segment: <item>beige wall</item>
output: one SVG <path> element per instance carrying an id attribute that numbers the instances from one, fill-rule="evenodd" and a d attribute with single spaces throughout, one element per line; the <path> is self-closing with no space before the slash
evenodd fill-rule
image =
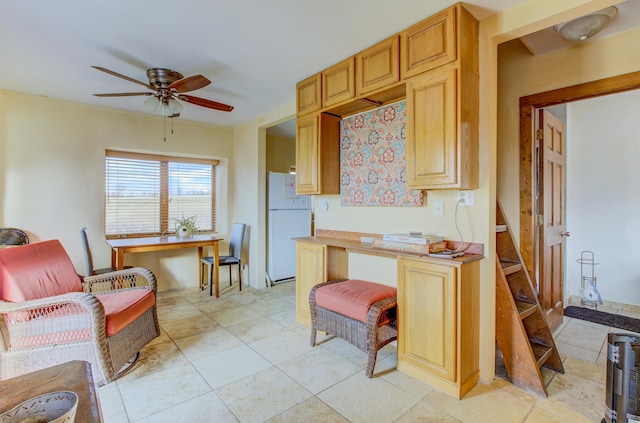
<path id="1" fill-rule="evenodd" d="M 167 141 L 163 143 L 163 121 L 161 117 L 97 107 L 7 91 L 0 91 L 0 225 L 26 229 L 32 241 L 59 239 L 69 254 L 78 272 L 85 275 L 86 271 L 80 239 L 80 230 L 84 225 L 89 229 L 93 248 L 95 267 L 110 266 L 110 252 L 104 237 L 104 153 L 106 148 L 165 154 L 211 157 L 221 160 L 218 197 L 219 213 L 219 230 L 222 236 L 227 235 L 230 211 L 228 206 L 233 200 L 233 190 L 228 189 L 228 177 L 229 163 L 233 158 L 232 129 L 205 125 L 178 119 L 174 123 L 174 135 L 167 134 Z M 198 286 L 198 264 L 195 249 L 179 252 L 147 253 L 126 255 L 125 263 L 151 268 L 158 278 L 160 289 Z"/>
<path id="2" fill-rule="evenodd" d="M 499 46 L 498 127 L 498 193 L 511 226 L 517 228 L 519 224 L 518 206 L 519 188 L 519 97 L 640 70 L 640 29 L 634 29 L 616 35 L 594 40 L 586 44 L 533 57 L 524 46 L 517 40 Z"/>
<path id="3" fill-rule="evenodd" d="M 291 166 L 295 166 L 295 138 L 290 138 L 268 134 L 266 136 L 266 172 L 274 172 L 289 173 Z"/>

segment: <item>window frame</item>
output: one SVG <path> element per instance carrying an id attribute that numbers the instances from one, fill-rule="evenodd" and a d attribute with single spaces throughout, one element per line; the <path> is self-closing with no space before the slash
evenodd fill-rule
<path id="1" fill-rule="evenodd" d="M 211 225 L 212 229 L 199 231 L 201 233 L 216 233 L 217 214 L 216 205 L 217 183 L 217 175 L 219 160 L 165 155 L 145 153 L 140 153 L 106 149 L 105 154 L 104 191 L 104 202 L 103 207 L 105 234 L 106 239 L 131 238 L 166 235 L 169 234 L 175 234 L 175 230 L 169 223 L 169 163 L 180 163 L 210 165 L 212 167 L 211 172 Z M 160 162 L 160 199 L 159 203 L 160 227 L 160 232 L 134 233 L 106 234 L 106 226 L 107 214 L 106 210 L 108 194 L 106 189 L 107 177 L 106 162 L 109 157 L 125 159 L 155 161 Z"/>

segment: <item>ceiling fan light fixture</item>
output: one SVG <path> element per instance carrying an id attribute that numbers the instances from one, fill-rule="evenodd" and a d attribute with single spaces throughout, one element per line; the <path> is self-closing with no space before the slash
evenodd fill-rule
<path id="1" fill-rule="evenodd" d="M 176 114 L 180 114 L 183 109 L 183 107 L 181 103 L 175 99 L 172 98 L 169 102 L 167 106 L 167 112 L 166 116 L 171 116 Z"/>
<path id="2" fill-rule="evenodd" d="M 161 103 L 159 99 L 155 96 L 150 96 L 149 98 L 144 101 L 145 106 L 149 109 L 154 112 L 156 112 L 159 110 Z"/>
<path id="3" fill-rule="evenodd" d="M 582 17 L 577 18 L 567 22 L 554 26 L 554 30 L 560 34 L 566 39 L 572 41 L 583 41 L 595 35 L 602 30 L 605 26 L 609 24 L 613 18 L 617 15 L 618 9 L 614 6 L 612 6 Z"/>

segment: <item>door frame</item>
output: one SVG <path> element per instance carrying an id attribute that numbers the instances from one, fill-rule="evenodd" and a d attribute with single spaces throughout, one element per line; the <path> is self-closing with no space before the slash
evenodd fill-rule
<path id="1" fill-rule="evenodd" d="M 535 213 L 536 208 L 535 187 L 537 183 L 536 176 L 535 110 L 564 103 L 634 90 L 640 88 L 640 71 L 629 73 L 571 86 L 526 96 L 520 98 L 520 245 L 520 249 L 522 257 L 533 283 L 537 287 L 535 252 L 538 248 L 536 234 L 537 229 Z"/>

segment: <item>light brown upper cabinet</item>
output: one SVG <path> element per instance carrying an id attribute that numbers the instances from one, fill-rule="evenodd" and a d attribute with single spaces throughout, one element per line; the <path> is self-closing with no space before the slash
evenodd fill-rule
<path id="1" fill-rule="evenodd" d="M 406 135 L 407 185 L 414 189 L 476 189 L 478 185 L 478 165 L 479 89 L 478 66 L 478 21 L 458 3 L 452 8 L 455 12 L 456 22 L 456 60 L 423 72 L 406 80 L 406 108 L 407 116 Z"/>
<path id="2" fill-rule="evenodd" d="M 451 64 L 427 72 L 407 82 L 407 117 L 406 146 L 408 186 L 414 189 L 476 189 L 478 184 L 478 104 L 477 75 L 468 73 Z M 465 89 L 465 85 L 475 86 L 475 90 Z"/>
<path id="3" fill-rule="evenodd" d="M 356 94 L 355 89 L 355 58 L 351 57 L 327 69 L 322 72 L 322 95 L 323 107 L 330 107 L 345 101 L 354 99 Z"/>
<path id="4" fill-rule="evenodd" d="M 297 83 L 296 88 L 296 107 L 297 115 L 301 115 L 313 112 L 316 112 L 320 110 L 322 106 L 321 99 L 321 74 L 319 73 Z"/>
<path id="5" fill-rule="evenodd" d="M 401 63 L 401 77 L 405 79 L 455 60 L 456 60 L 456 7 L 451 7 L 418 23 L 413 25 L 401 33 L 400 59 Z"/>
<path id="6" fill-rule="evenodd" d="M 361 52 L 356 55 L 356 83 L 358 96 L 368 93 L 399 81 L 400 80 L 399 63 L 399 35 L 394 35 Z"/>
<path id="7" fill-rule="evenodd" d="M 340 190 L 339 181 L 340 147 L 339 142 L 340 118 L 335 116 L 323 113 L 314 113 L 297 118 L 296 124 L 296 194 L 338 194 Z"/>

